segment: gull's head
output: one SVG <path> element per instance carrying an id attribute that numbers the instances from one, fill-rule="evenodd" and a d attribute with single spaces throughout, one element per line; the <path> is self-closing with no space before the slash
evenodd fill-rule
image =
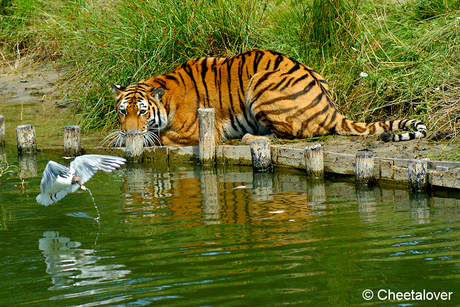
<path id="1" fill-rule="evenodd" d="M 84 187 L 83 186 L 81 182 L 81 178 L 75 175 L 72 178 L 71 182 L 72 186 L 73 184 L 78 183 L 80 187 Z"/>
<path id="2" fill-rule="evenodd" d="M 81 179 L 81 178 L 75 175 L 72 178 L 72 182 L 71 180 L 72 185 L 76 183 L 78 183 L 81 189 L 83 190 L 87 190 L 87 188 L 82 184 Z"/>

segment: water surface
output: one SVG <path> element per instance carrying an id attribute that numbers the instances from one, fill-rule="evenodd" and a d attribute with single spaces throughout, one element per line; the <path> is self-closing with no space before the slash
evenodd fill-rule
<path id="1" fill-rule="evenodd" d="M 0 306 L 148 306 L 365 306 L 453 306 L 459 304 L 460 274 L 460 212 L 458 199 L 427 195 L 410 195 L 406 190 L 356 189 L 352 183 L 342 182 L 311 183 L 307 181 L 303 173 L 284 169 L 268 174 L 253 174 L 251 168 L 233 168 L 201 169 L 196 166 L 130 165 L 112 174 L 98 173 L 85 185 L 91 190 L 100 213 L 100 224 L 95 220 L 97 212 L 89 192 L 81 191 L 68 195 L 57 204 L 44 207 L 35 202 L 42 170 L 49 158 L 65 164 L 69 162 L 58 157 L 40 154 L 37 159 L 37 174 L 26 179 L 24 192 L 18 189 L 19 180 L 16 175 L 1 178 L 0 192 Z M 378 290 L 397 292 L 425 291 L 433 293 L 452 292 L 450 300 L 379 300 Z M 367 302 L 362 295 L 366 289 L 372 290 L 375 296 Z"/>
<path id="2" fill-rule="evenodd" d="M 5 117 L 6 145 L 16 147 L 16 127 L 20 125 L 30 124 L 34 125 L 38 149 L 62 149 L 63 139 L 63 127 L 70 125 L 76 125 L 82 114 L 74 114 L 75 110 L 71 108 L 63 108 L 51 103 L 45 103 L 37 101 L 15 102 L 5 99 L 1 95 L 1 88 L 0 91 L 0 114 Z M 83 132 L 81 138 L 83 146 L 88 148 L 97 146 L 107 133 L 106 131 Z"/>

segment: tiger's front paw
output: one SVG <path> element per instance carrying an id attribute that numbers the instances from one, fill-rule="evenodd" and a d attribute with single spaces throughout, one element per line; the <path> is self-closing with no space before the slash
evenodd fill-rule
<path id="1" fill-rule="evenodd" d="M 269 137 L 267 136 L 263 136 L 253 135 L 248 133 L 244 135 L 241 140 L 241 143 L 245 145 L 249 145 L 252 141 L 256 140 L 265 139 L 269 139 Z"/>

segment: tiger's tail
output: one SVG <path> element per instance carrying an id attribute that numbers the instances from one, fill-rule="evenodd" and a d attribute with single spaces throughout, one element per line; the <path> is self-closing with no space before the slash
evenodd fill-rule
<path id="1" fill-rule="evenodd" d="M 351 120 L 343 118 L 341 122 L 340 121 L 336 127 L 337 133 L 344 135 L 361 135 L 380 134 L 381 139 L 386 142 L 394 141 L 395 142 L 424 138 L 427 134 L 427 126 L 421 121 L 416 119 L 406 120 L 397 120 L 385 121 L 370 123 L 363 123 L 355 122 Z M 391 132 L 403 131 L 412 130 L 404 133 L 391 133 Z"/>

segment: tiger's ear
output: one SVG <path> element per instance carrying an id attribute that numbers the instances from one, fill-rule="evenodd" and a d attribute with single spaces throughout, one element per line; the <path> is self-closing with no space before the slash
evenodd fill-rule
<path id="1" fill-rule="evenodd" d="M 120 85 L 116 85 L 112 84 L 111 86 L 112 88 L 112 92 L 117 96 L 123 92 L 125 91 L 126 87 L 121 87 Z"/>
<path id="2" fill-rule="evenodd" d="M 155 88 L 152 93 L 152 97 L 161 102 L 162 97 L 165 93 L 164 89 L 160 87 L 161 88 Z"/>

